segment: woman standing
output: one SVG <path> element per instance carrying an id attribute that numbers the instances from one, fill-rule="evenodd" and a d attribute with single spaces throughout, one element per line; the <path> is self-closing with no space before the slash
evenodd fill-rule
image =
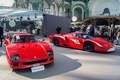
<path id="1" fill-rule="evenodd" d="M 3 35 L 3 29 L 0 25 L 0 47 L 2 47 L 2 43 Z"/>
<path id="2" fill-rule="evenodd" d="M 99 36 L 103 38 L 104 36 L 104 27 L 102 26 L 100 26 L 99 31 Z"/>
<path id="3" fill-rule="evenodd" d="M 117 30 L 117 34 L 116 38 L 117 42 L 117 46 L 119 44 L 120 36 L 120 26 Z"/>
<path id="4" fill-rule="evenodd" d="M 111 25 L 109 35 L 109 36 L 111 40 L 110 39 L 111 43 L 114 43 L 115 31 L 115 27 L 112 23 Z"/>

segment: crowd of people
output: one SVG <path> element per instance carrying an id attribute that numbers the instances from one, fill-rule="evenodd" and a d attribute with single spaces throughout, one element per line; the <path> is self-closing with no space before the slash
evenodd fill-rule
<path id="1" fill-rule="evenodd" d="M 75 26 L 70 26 L 69 28 L 69 32 L 81 31 L 90 35 L 91 36 L 98 36 L 104 38 L 105 38 L 111 42 L 112 43 L 114 43 L 114 40 L 117 40 L 117 44 L 120 44 L 119 39 L 120 41 L 120 27 L 118 27 L 116 28 L 114 24 L 112 24 L 109 26 L 102 25 L 100 26 L 94 26 L 91 24 L 90 23 L 87 27 L 85 24 L 80 25 L 82 26 L 73 27 Z"/>
<path id="2" fill-rule="evenodd" d="M 2 47 L 2 43 L 3 37 L 3 29 L 1 25 L 0 28 L 0 47 Z"/>
<path id="3" fill-rule="evenodd" d="M 36 24 L 38 23 L 30 22 L 28 26 L 26 27 L 26 31 L 32 34 L 40 35 L 41 28 L 40 25 Z M 34 32 L 33 33 L 33 31 L 34 31 Z"/>
<path id="4" fill-rule="evenodd" d="M 26 25 L 26 30 L 25 31 L 30 33 L 33 34 L 40 35 L 41 27 L 41 26 L 36 23 L 35 23 L 31 21 L 31 23 L 30 21 L 27 27 Z M 9 32 L 9 30 L 7 28 L 5 31 L 3 27 L 0 23 L 0 47 L 2 47 L 4 35 L 4 31 Z M 14 29 L 14 33 L 15 32 L 18 30 Z M 20 32 L 22 32 L 22 29 L 20 29 Z"/>
<path id="5" fill-rule="evenodd" d="M 97 27 L 92 25 L 92 24 L 87 25 L 87 26 L 84 24 L 83 24 L 77 27 L 71 26 L 70 25 L 69 30 L 70 33 L 73 32 L 77 31 L 81 31 L 85 33 L 90 35 L 91 36 L 96 36 L 96 35 L 100 37 L 108 39 L 111 43 L 114 43 L 114 40 L 116 40 L 117 44 L 120 44 L 119 40 L 120 42 L 120 27 L 115 28 L 115 25 L 113 24 L 109 25 L 111 26 L 100 25 L 102 26 L 97 26 Z M 31 30 L 35 30 L 35 34 L 38 35 L 40 35 L 41 27 L 40 26 L 36 24 L 34 26 L 33 22 L 30 22 L 29 26 L 27 28 L 26 26 L 26 31 L 32 33 L 33 35 L 33 31 Z M 2 26 L 0 26 L 0 48 L 2 46 L 3 38 L 3 31 L 4 33 Z M 62 26 L 57 26 L 56 29 L 57 34 L 60 34 L 62 30 L 61 27 Z M 96 29 L 97 31 L 98 34 L 96 34 Z"/>

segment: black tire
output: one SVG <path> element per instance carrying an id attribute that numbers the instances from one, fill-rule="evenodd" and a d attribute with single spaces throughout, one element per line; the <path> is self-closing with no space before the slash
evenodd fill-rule
<path id="1" fill-rule="evenodd" d="M 94 51 L 94 46 L 92 42 L 85 42 L 84 46 L 84 50 L 87 51 L 91 52 Z"/>
<path id="2" fill-rule="evenodd" d="M 53 41 L 53 42 L 55 46 L 59 46 L 59 41 L 56 37 Z"/>

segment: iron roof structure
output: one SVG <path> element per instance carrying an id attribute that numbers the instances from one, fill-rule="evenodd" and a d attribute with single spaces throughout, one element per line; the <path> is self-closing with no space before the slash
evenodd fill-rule
<path id="1" fill-rule="evenodd" d="M 38 11 L 25 9 L 20 8 L 16 9 L 18 8 L 13 8 L 4 6 L 0 6 L 0 18 L 11 18 L 9 19 L 14 18 L 18 18 L 23 17 L 25 20 L 27 17 L 34 18 L 39 18 L 40 17 L 41 18 L 42 17 L 42 13 Z"/>

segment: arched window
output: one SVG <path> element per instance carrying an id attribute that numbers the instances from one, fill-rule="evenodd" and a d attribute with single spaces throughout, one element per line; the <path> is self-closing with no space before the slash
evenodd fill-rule
<path id="1" fill-rule="evenodd" d="M 110 14 L 109 8 L 105 8 L 103 12 L 103 14 L 107 14 L 105 13 L 109 14 L 108 13 Z"/>
<path id="2" fill-rule="evenodd" d="M 74 9 L 74 17 L 75 15 L 80 22 L 83 18 L 83 16 L 82 9 L 78 7 Z"/>

